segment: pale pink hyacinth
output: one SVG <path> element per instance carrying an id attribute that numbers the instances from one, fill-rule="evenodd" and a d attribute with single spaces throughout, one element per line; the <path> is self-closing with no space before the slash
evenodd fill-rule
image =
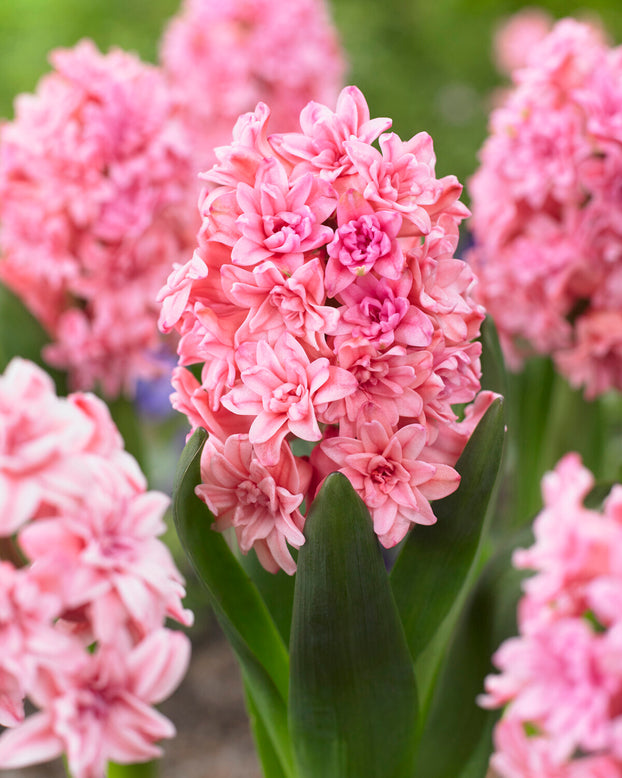
<path id="1" fill-rule="evenodd" d="M 345 62 L 339 39 L 325 0 L 184 0 L 178 14 L 169 21 L 160 48 L 160 60 L 175 98 L 179 115 L 192 138 L 196 171 L 203 170 L 214 163 L 214 148 L 228 143 L 233 125 L 240 114 L 253 110 L 259 100 L 271 104 L 273 129 L 283 132 L 296 129 L 298 112 L 312 99 L 333 106 L 344 81 Z"/>
<path id="2" fill-rule="evenodd" d="M 514 566 L 536 572 L 523 582 L 524 594 L 518 609 L 519 636 L 505 641 L 492 658 L 501 674 L 487 677 L 480 703 L 486 707 L 504 707 L 503 716 L 495 731 L 495 751 L 491 764 L 502 778 L 572 778 L 597 776 L 617 778 L 622 774 L 622 558 L 622 486 L 614 486 L 600 511 L 585 508 L 584 501 L 595 481 L 576 454 L 567 454 L 543 480 L 544 508 L 534 521 L 535 544 L 530 548 L 515 551 Z"/>
<path id="3" fill-rule="evenodd" d="M 105 404 L 94 395 L 79 393 L 57 398 L 51 379 L 40 368 L 23 359 L 13 359 L 0 380 L 0 536 L 12 561 L 0 561 L 0 724 L 10 728 L 0 735 L 0 769 L 25 766 L 65 755 L 74 778 L 104 778 L 108 761 L 131 762 L 148 760 L 162 753 L 156 742 L 175 733 L 172 723 L 150 707 L 168 696 L 179 683 L 189 662 L 189 640 L 184 634 L 164 628 L 167 617 L 189 626 L 193 615 L 183 607 L 184 584 L 168 550 L 160 539 L 166 528 L 162 517 L 169 501 L 165 495 L 147 490 L 146 480 L 135 460 L 128 453 Z M 40 710 L 24 718 L 24 702 L 26 698 Z"/>
<path id="4" fill-rule="evenodd" d="M 620 187 L 622 172 L 622 48 L 609 48 L 597 26 L 564 18 L 530 51 L 523 66 L 513 73 L 514 84 L 490 119 L 490 134 L 480 153 L 481 166 L 469 183 L 473 214 L 471 225 L 475 244 L 469 258 L 479 278 L 478 296 L 495 320 L 509 365 L 516 369 L 532 354 L 549 354 L 573 386 L 582 386 L 588 400 L 612 388 L 621 388 L 622 324 L 619 313 L 622 302 L 621 270 L 622 250 Z"/>
<path id="5" fill-rule="evenodd" d="M 269 133 L 270 109 L 263 103 L 237 120 L 230 145 L 216 149 L 217 164 L 202 174 L 206 187 L 199 204 L 202 222 L 195 256 L 175 268 L 161 293 L 161 330 L 179 332 L 179 365 L 174 374 L 173 406 L 187 415 L 192 428 L 205 427 L 210 437 L 203 453 L 199 494 L 216 516 L 215 529 L 233 528 L 243 554 L 254 548 L 267 570 L 296 571 L 292 552 L 304 542 L 304 506 L 308 509 L 323 478 L 335 469 L 345 473 L 368 504 L 379 539 L 387 548 L 399 542 L 413 525 L 435 522 L 430 502 L 454 491 L 460 479 L 453 467 L 476 424 L 493 400 L 492 392 L 481 392 L 478 335 L 485 311 L 473 301 L 474 277 L 468 265 L 455 257 L 459 224 L 469 212 L 458 199 L 462 188 L 454 176 L 436 178 L 432 138 L 421 132 L 406 142 L 387 132 L 390 119 L 372 119 L 362 93 L 351 85 L 340 93 L 335 110 L 312 101 L 300 113 L 300 132 Z M 462 420 L 451 407 L 456 402 L 468 404 Z"/>
<path id="6" fill-rule="evenodd" d="M 174 263 L 182 261 L 194 241 L 195 219 L 189 199 L 193 186 L 190 142 L 174 116 L 173 101 L 161 71 L 116 48 L 102 55 L 91 41 L 83 40 L 71 49 L 54 50 L 49 56 L 54 70 L 42 78 L 35 93 L 16 98 L 14 119 L 0 126 L 0 280 L 20 296 L 48 332 L 52 341 L 44 353 L 49 363 L 68 371 L 73 389 L 91 389 L 97 386 L 109 396 L 133 391 L 137 378 L 148 378 L 162 370 L 153 356 L 159 345 L 155 296 Z"/>

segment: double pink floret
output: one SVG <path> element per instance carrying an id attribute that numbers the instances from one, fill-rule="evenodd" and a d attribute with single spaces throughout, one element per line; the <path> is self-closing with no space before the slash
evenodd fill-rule
<path id="1" fill-rule="evenodd" d="M 312 102 L 300 114 L 300 131 L 268 135 L 269 110 L 265 104 L 238 119 L 230 146 L 217 149 L 217 164 L 201 175 L 207 185 L 200 203 L 202 218 L 198 249 L 186 265 L 176 267 L 161 295 L 161 328 L 178 330 L 180 365 L 175 372 L 173 404 L 211 434 L 202 459 L 202 484 L 197 491 L 216 515 L 216 529 L 234 528 L 243 553 L 254 548 L 266 569 L 296 571 L 291 549 L 304 543 L 302 505 L 309 505 L 325 476 L 338 469 L 347 475 L 371 511 L 376 532 L 385 547 L 398 543 L 412 526 L 436 521 L 429 502 L 455 490 L 460 479 L 453 467 L 472 430 L 492 399 L 489 393 L 460 422 L 451 404 L 472 402 L 480 390 L 479 344 L 474 343 L 484 312 L 471 298 L 474 279 L 468 265 L 454 258 L 459 223 L 469 212 L 458 200 L 461 188 L 454 176 L 436 179 L 431 138 L 423 132 L 406 142 L 386 132 L 390 119 L 372 119 L 360 90 L 350 86 L 341 92 L 335 110 Z M 199 363 L 200 380 L 185 369 Z M 380 150 L 371 146 L 379 138 Z"/>
<path id="2" fill-rule="evenodd" d="M 185 634 L 164 628 L 167 617 L 189 626 L 193 616 L 182 607 L 183 582 L 165 545 L 159 539 L 165 530 L 163 516 L 169 501 L 165 495 L 147 491 L 144 475 L 127 451 L 104 403 L 93 395 L 77 394 L 57 398 L 51 379 L 39 368 L 24 360 L 14 359 L 0 378 L 0 543 L 9 560 L 0 562 L 0 725 L 11 727 L 0 736 L 0 768 L 15 768 L 52 759 L 66 753 L 71 774 L 79 778 L 103 778 L 109 760 L 130 764 L 160 756 L 159 740 L 173 736 L 174 726 L 151 706 L 164 700 L 179 683 L 188 665 L 190 646 Z M 26 697 L 40 710 L 24 718 L 24 701 Z"/>
<path id="3" fill-rule="evenodd" d="M 608 48 L 599 29 L 567 18 L 557 23 L 548 35 L 532 32 L 542 39 L 529 48 L 529 54 L 514 74 L 514 82 L 503 103 L 491 114 L 490 135 L 480 152 L 481 166 L 470 182 L 475 247 L 470 257 L 480 282 L 479 297 L 496 322 L 507 359 L 516 368 L 532 353 L 551 354 L 559 370 L 576 386 L 583 386 L 588 399 L 622 385 L 622 275 L 620 269 L 622 250 L 620 181 L 622 177 L 622 48 Z"/>
<path id="4" fill-rule="evenodd" d="M 519 636 L 506 641 L 492 659 L 502 673 L 486 678 L 486 694 L 479 699 L 485 707 L 504 707 L 504 714 L 495 731 L 495 749 L 491 764 L 503 778 L 615 778 L 622 773 L 622 615 L 622 486 L 614 486 L 600 512 L 584 507 L 584 500 L 594 483 L 591 473 L 583 467 L 577 454 L 567 454 L 543 481 L 544 508 L 534 522 L 535 544 L 529 549 L 514 552 L 514 566 L 536 572 L 523 583 L 524 593 L 518 609 Z"/>

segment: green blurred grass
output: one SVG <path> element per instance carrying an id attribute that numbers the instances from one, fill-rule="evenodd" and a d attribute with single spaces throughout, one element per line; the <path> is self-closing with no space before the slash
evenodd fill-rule
<path id="1" fill-rule="evenodd" d="M 519 9 L 524 3 L 506 0 L 333 0 L 333 11 L 352 66 L 347 82 L 359 85 L 366 95 L 373 114 L 393 117 L 395 130 L 404 138 L 426 129 L 434 138 L 439 174 L 455 173 L 464 182 L 476 167 L 476 153 L 485 136 L 490 91 L 501 83 L 490 58 L 492 32 L 498 19 Z M 0 0 L 0 116 L 12 116 L 12 100 L 19 91 L 32 91 L 40 75 L 47 71 L 47 53 L 52 47 L 73 45 L 80 37 L 92 37 L 104 51 L 114 44 L 136 52 L 149 61 L 155 61 L 158 43 L 165 21 L 178 10 L 178 0 Z M 589 12 L 600 14 L 614 42 L 622 41 L 622 4 L 617 0 L 594 0 L 575 7 L 562 0 L 552 0 L 542 4 L 556 16 Z"/>

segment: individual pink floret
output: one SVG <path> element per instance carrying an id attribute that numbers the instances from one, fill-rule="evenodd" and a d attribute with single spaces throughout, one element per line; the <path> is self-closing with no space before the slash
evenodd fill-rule
<path id="1" fill-rule="evenodd" d="M 335 308 L 323 304 L 326 298 L 320 260 L 316 258 L 300 266 L 291 274 L 285 273 L 272 262 L 268 262 L 251 272 L 232 265 L 225 265 L 221 271 L 222 288 L 226 296 L 240 307 L 248 307 L 248 316 L 236 333 L 236 341 L 241 342 L 266 337 L 271 344 L 284 332 L 288 332 L 319 353 L 325 354 L 327 350 L 325 336 L 334 334 L 339 320 L 339 312 Z"/>
<path id="2" fill-rule="evenodd" d="M 349 480 L 362 497 L 372 516 L 375 531 L 383 545 L 388 548 L 394 546 L 402 539 L 413 524 L 433 524 L 436 520 L 428 501 L 438 499 L 454 491 L 459 481 L 459 475 L 453 468 L 446 465 L 423 462 L 419 458 L 425 442 L 425 429 L 420 425 L 410 424 L 391 434 L 381 422 L 375 420 L 360 425 L 357 438 L 337 437 L 323 441 L 321 447 L 324 454 L 334 461 L 337 467 Z"/>
<path id="3" fill-rule="evenodd" d="M 544 510 L 534 519 L 535 545 L 514 553 L 514 566 L 535 571 L 523 584 L 525 593 L 518 610 L 519 636 L 505 641 L 492 658 L 501 674 L 488 676 L 485 683 L 486 692 L 479 700 L 484 707 L 504 707 L 504 714 L 495 731 L 495 751 L 491 763 L 503 778 L 546 776 L 620 776 L 622 768 L 622 618 L 622 580 L 619 549 L 622 543 L 622 488 L 616 485 L 600 511 L 585 509 L 583 502 L 594 482 L 576 454 L 568 454 L 543 480 Z"/>
<path id="4" fill-rule="evenodd" d="M 621 385 L 622 331 L 619 260 L 622 254 L 618 189 L 622 167 L 622 119 L 620 79 L 622 72 L 622 49 L 609 49 L 597 25 L 564 18 L 528 52 L 523 66 L 513 74 L 514 84 L 490 118 L 490 134 L 480 152 L 480 167 L 470 182 L 474 244 L 470 259 L 479 279 L 479 297 L 494 318 L 508 362 L 515 370 L 532 354 L 548 354 L 574 387 L 583 387 L 588 400 Z"/>
<path id="5" fill-rule="evenodd" d="M 277 151 L 294 164 L 293 178 L 310 171 L 333 183 L 341 195 L 352 182 L 350 176 L 356 176 L 356 169 L 346 150 L 345 142 L 356 138 L 366 144 L 370 144 L 392 125 L 390 118 L 370 118 L 370 112 L 362 92 L 356 86 L 346 86 L 339 95 L 335 111 L 317 102 L 310 102 L 300 113 L 300 132 L 283 133 L 271 139 Z"/>
<path id="6" fill-rule="evenodd" d="M 330 185 L 308 174 L 298 180 L 290 187 L 286 169 L 274 158 L 269 158 L 259 167 L 253 189 L 242 181 L 237 187 L 236 198 L 242 214 L 235 220 L 241 234 L 233 246 L 231 256 L 233 264 L 246 266 L 257 265 L 269 259 L 291 273 L 303 262 L 303 254 L 326 244 L 332 238 L 333 230 L 322 224 L 335 209 L 335 193 Z"/>
<path id="7" fill-rule="evenodd" d="M 405 264 L 405 258 L 396 238 L 402 225 L 402 217 L 397 211 L 374 211 L 370 204 L 354 190 L 348 190 L 340 199 L 336 210 L 338 227 L 334 236 L 327 246 L 328 261 L 326 267 L 326 290 L 329 297 L 335 297 L 353 282 L 355 278 L 367 275 L 372 269 L 382 277 L 396 280 L 400 278 Z"/>
<path id="8" fill-rule="evenodd" d="M 15 104 L 15 119 L 0 128 L 0 218 L 2 222 L 0 280 L 17 293 L 44 325 L 53 342 L 45 353 L 51 364 L 69 371 L 73 388 L 90 389 L 98 385 L 110 396 L 133 391 L 137 378 L 155 375 L 158 366 L 150 355 L 158 346 L 156 295 L 172 265 L 187 254 L 194 238 L 196 216 L 192 208 L 192 172 L 189 143 L 173 116 L 173 102 L 161 72 L 117 48 L 104 55 L 87 39 L 70 49 L 53 51 L 50 57 L 54 70 L 41 80 L 34 95 L 20 95 Z"/>
<path id="9" fill-rule="evenodd" d="M 202 454 L 201 467 L 202 482 L 197 488 L 197 493 L 217 517 L 214 527 L 221 531 L 233 526 L 242 554 L 254 548 L 263 566 L 272 572 L 282 569 L 290 575 L 295 572 L 296 566 L 287 545 L 298 548 L 305 542 L 302 532 L 304 521 L 300 508 L 307 490 L 311 473 L 308 463 L 294 458 L 288 446 L 283 445 L 277 466 L 264 466 L 256 457 L 252 443 L 246 435 L 235 435 L 227 438 L 224 444 L 215 444 L 209 440 Z"/>
<path id="10" fill-rule="evenodd" d="M 242 371 L 241 376 L 242 385 L 233 388 L 222 400 L 224 406 L 233 412 L 254 417 L 249 432 L 249 438 L 261 463 L 268 466 L 275 466 L 279 461 L 281 445 L 288 433 L 307 441 L 319 441 L 322 436 L 318 423 L 318 417 L 325 406 L 353 392 L 356 386 L 355 378 L 347 370 L 329 364 L 327 358 L 320 358 L 311 362 L 305 352 L 294 338 L 287 333 L 278 339 L 273 348 L 263 341 L 257 342 L 252 366 Z"/>

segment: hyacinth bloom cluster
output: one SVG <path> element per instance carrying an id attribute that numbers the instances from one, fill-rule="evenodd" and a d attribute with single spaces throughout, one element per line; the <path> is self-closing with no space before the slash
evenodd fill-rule
<path id="1" fill-rule="evenodd" d="M 153 707 L 177 688 L 189 661 L 189 639 L 181 632 L 164 628 L 167 617 L 189 626 L 193 616 L 182 607 L 183 582 L 165 545 L 158 539 L 165 529 L 163 515 L 169 500 L 164 494 L 147 491 L 143 473 L 126 450 L 104 403 L 93 395 L 78 393 L 59 399 L 47 374 L 27 360 L 14 359 L 0 379 L 0 549 L 6 552 L 0 564 L 0 724 L 8 728 L 0 735 L 0 770 L 54 759 L 64 753 L 73 778 L 103 778 L 108 760 L 124 763 L 142 762 L 161 755 L 157 741 L 174 736 L 174 725 Z M 26 696 L 38 710 L 24 718 L 24 700 Z"/>
<path id="2" fill-rule="evenodd" d="M 187 204 L 193 181 L 190 148 L 174 115 L 173 101 L 161 71 L 118 49 L 103 56 L 91 41 L 83 40 L 72 49 L 55 51 L 49 56 L 54 69 L 41 80 L 35 94 L 19 96 L 15 104 L 15 119 L 0 126 L 0 280 L 17 293 L 44 325 L 52 340 L 45 353 L 47 362 L 70 372 L 73 389 L 90 389 L 97 385 L 109 396 L 133 391 L 137 377 L 149 377 L 159 370 L 158 362 L 149 355 L 158 350 L 157 309 L 154 299 L 171 268 L 194 243 L 195 218 Z"/>
<path id="3" fill-rule="evenodd" d="M 567 19 L 558 22 L 549 34 L 530 50 L 526 65 L 514 73 L 514 85 L 503 104 L 491 114 L 491 133 L 481 151 L 481 166 L 470 182 L 475 246 L 471 259 L 479 280 L 480 298 L 495 320 L 509 364 L 519 367 L 523 358 L 534 353 L 551 354 L 558 368 L 576 386 L 584 386 L 588 399 L 622 384 L 622 247 L 620 184 L 622 175 L 622 48 L 608 49 L 596 27 Z"/>
<path id="4" fill-rule="evenodd" d="M 594 482 L 591 473 L 583 466 L 577 454 L 567 454 L 543 480 L 544 508 L 534 522 L 535 542 L 531 548 L 514 552 L 514 566 L 536 572 L 524 582 L 524 594 L 518 609 L 519 636 L 506 641 L 492 659 L 501 672 L 486 679 L 486 693 L 479 701 L 487 707 L 504 707 L 504 714 L 496 729 L 492 764 L 502 778 L 620 778 L 622 771 L 622 486 L 614 486 L 600 512 L 586 508 L 583 503 Z"/>
<path id="5" fill-rule="evenodd" d="M 475 280 L 468 265 L 455 257 L 459 224 L 469 211 L 459 201 L 461 187 L 454 175 L 436 179 L 432 139 L 424 131 L 405 142 L 389 131 L 390 119 L 371 119 L 366 101 L 357 87 L 345 88 L 334 110 L 312 101 L 301 112 L 298 132 L 268 134 L 269 108 L 263 103 L 236 122 L 231 145 L 216 149 L 217 163 L 202 175 L 206 186 L 200 205 L 202 220 L 198 247 L 187 263 L 174 269 L 161 293 L 161 329 L 179 332 L 179 366 L 174 373 L 173 405 L 187 415 L 193 427 L 205 427 L 210 436 L 202 455 L 200 495 L 216 516 L 216 529 L 234 528 L 242 552 L 254 548 L 266 569 L 296 571 L 290 549 L 303 544 L 304 513 L 324 477 L 335 470 L 346 475 L 371 511 L 376 533 L 385 547 L 396 545 L 413 525 L 435 522 L 429 502 L 456 490 L 460 478 L 453 467 L 475 424 L 493 398 L 483 393 L 459 422 L 451 404 L 472 402 L 480 390 L 480 344 L 475 342 L 484 313 L 470 295 Z M 200 365 L 200 380 L 186 367 Z"/>
<path id="6" fill-rule="evenodd" d="M 197 170 L 204 170 L 214 163 L 213 148 L 229 142 L 233 125 L 240 114 L 251 111 L 260 99 L 270 104 L 272 112 L 272 129 L 282 131 L 296 130 L 297 115 L 310 99 L 333 106 L 344 81 L 344 60 L 337 34 L 324 0 L 185 0 L 179 13 L 168 24 L 161 43 L 160 59 L 175 98 L 180 116 L 191 136 Z"/>
<path id="7" fill-rule="evenodd" d="M 514 14 L 502 20 L 496 29 L 493 41 L 493 59 L 498 70 L 507 76 L 511 76 L 514 71 L 526 65 L 532 48 L 543 40 L 552 28 L 554 21 L 550 14 L 542 8 L 528 6 L 521 9 Z"/>

